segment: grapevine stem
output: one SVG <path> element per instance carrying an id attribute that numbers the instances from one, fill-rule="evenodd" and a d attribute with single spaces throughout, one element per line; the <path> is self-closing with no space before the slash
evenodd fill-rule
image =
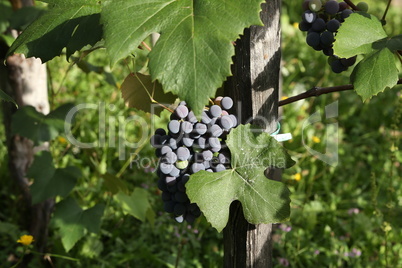
<path id="1" fill-rule="evenodd" d="M 359 11 L 360 10 L 357 6 L 353 4 L 351 0 L 344 0 L 344 2 L 345 2 L 354 10 Z"/>
<path id="2" fill-rule="evenodd" d="M 396 54 L 402 65 L 402 59 L 401 54 L 402 56 L 402 51 L 397 51 Z"/>
<path id="3" fill-rule="evenodd" d="M 148 44 L 147 44 L 143 41 L 140 43 L 149 51 L 151 51 L 152 50 Z"/>
<path id="4" fill-rule="evenodd" d="M 385 10 L 382 18 L 381 21 L 385 21 L 386 16 L 392 1 L 393 0 L 389 0 L 387 6 Z"/>
<path id="5" fill-rule="evenodd" d="M 321 96 L 319 95 L 335 92 L 350 90 L 354 90 L 354 86 L 350 84 L 346 85 L 337 86 L 329 87 L 315 87 L 300 94 L 283 100 L 279 101 L 279 106 L 283 106 L 300 100 L 312 97 Z M 400 78 L 397 83 L 398 84 L 402 84 L 402 78 Z"/>

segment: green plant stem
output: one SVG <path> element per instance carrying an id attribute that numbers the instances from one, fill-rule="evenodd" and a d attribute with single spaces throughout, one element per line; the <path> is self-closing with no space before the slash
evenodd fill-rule
<path id="1" fill-rule="evenodd" d="M 385 21 L 386 16 L 392 1 L 393 0 L 389 0 L 387 6 L 385 10 L 382 18 L 381 21 Z"/>
<path id="2" fill-rule="evenodd" d="M 360 10 L 357 6 L 353 4 L 351 0 L 347 0 L 343 1 L 345 2 L 354 10 L 359 11 Z"/>
<path id="3" fill-rule="evenodd" d="M 290 97 L 284 100 L 279 101 L 279 106 L 283 106 L 300 100 L 312 97 L 321 96 L 319 95 L 335 92 L 350 90 L 354 90 L 354 86 L 352 84 L 348 84 L 348 85 L 335 86 L 331 87 L 315 87 L 300 94 L 295 96 Z M 402 84 L 402 78 L 398 80 L 397 84 Z"/>

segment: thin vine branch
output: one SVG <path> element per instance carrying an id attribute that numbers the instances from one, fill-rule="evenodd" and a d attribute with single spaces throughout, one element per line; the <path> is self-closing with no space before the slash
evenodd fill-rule
<path id="1" fill-rule="evenodd" d="M 283 106 L 300 100 L 312 97 L 321 96 L 319 95 L 335 92 L 350 90 L 354 90 L 354 86 L 350 84 L 346 85 L 337 86 L 329 87 L 315 87 L 300 94 L 295 96 L 290 97 L 286 99 L 279 101 L 279 106 Z M 402 78 L 398 80 L 397 84 L 402 84 Z"/>
<path id="2" fill-rule="evenodd" d="M 353 4 L 351 0 L 344 0 L 344 2 L 345 2 L 354 10 L 359 11 L 360 10 L 357 6 Z"/>
<path id="3" fill-rule="evenodd" d="M 391 4 L 392 0 L 389 0 L 387 6 L 385 10 L 382 18 L 381 21 L 385 22 L 385 19 L 388 11 Z"/>

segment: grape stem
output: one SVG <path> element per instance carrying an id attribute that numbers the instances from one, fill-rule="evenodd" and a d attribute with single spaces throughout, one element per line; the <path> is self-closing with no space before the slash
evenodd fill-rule
<path id="1" fill-rule="evenodd" d="M 360 11 L 360 10 L 357 6 L 353 4 L 351 0 L 344 0 L 344 2 L 346 2 L 352 9 L 356 11 Z"/>
<path id="2" fill-rule="evenodd" d="M 381 21 L 385 21 L 386 16 L 392 1 L 393 0 L 389 0 L 387 6 L 385 10 L 382 18 Z"/>
<path id="3" fill-rule="evenodd" d="M 290 97 L 286 99 L 279 101 L 279 106 L 283 106 L 303 99 L 308 99 L 306 98 L 321 96 L 319 95 L 335 92 L 350 90 L 354 90 L 354 86 L 352 84 L 348 84 L 346 85 L 337 86 L 329 87 L 315 87 L 304 92 L 298 95 Z M 397 84 L 402 84 L 402 78 L 398 80 Z"/>

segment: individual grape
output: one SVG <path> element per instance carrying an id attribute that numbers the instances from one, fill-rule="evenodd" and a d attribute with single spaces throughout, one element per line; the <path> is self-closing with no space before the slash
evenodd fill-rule
<path id="1" fill-rule="evenodd" d="M 167 185 L 167 189 L 170 193 L 174 194 L 176 194 L 174 193 L 178 191 L 177 184 L 173 184 L 171 185 Z M 172 199 L 174 199 L 173 196 Z"/>
<path id="2" fill-rule="evenodd" d="M 207 142 L 206 138 L 202 137 L 201 137 L 197 140 L 197 144 L 199 148 L 204 149 L 206 148 L 206 142 Z"/>
<path id="3" fill-rule="evenodd" d="M 169 201 L 173 198 L 172 197 L 171 193 L 167 192 L 162 192 L 162 200 L 165 201 Z"/>
<path id="4" fill-rule="evenodd" d="M 322 8 L 322 4 L 321 0 L 310 0 L 309 3 L 309 9 L 312 11 L 316 12 L 320 10 Z"/>
<path id="5" fill-rule="evenodd" d="M 184 214 L 186 210 L 186 206 L 184 204 L 180 203 L 176 203 L 174 206 L 174 214 L 177 215 L 182 215 Z"/>
<path id="6" fill-rule="evenodd" d="M 221 107 L 217 105 L 212 105 L 209 110 L 209 114 L 210 113 L 212 117 L 219 117 L 221 115 L 222 111 Z"/>
<path id="7" fill-rule="evenodd" d="M 215 172 L 218 172 L 226 170 L 226 167 L 222 164 L 218 164 L 214 169 Z"/>
<path id="8" fill-rule="evenodd" d="M 205 134 L 207 131 L 207 126 L 205 124 L 201 123 L 196 123 L 194 128 L 195 132 L 201 135 Z"/>
<path id="9" fill-rule="evenodd" d="M 238 123 L 236 116 L 232 114 L 229 114 L 231 115 L 227 115 L 231 118 L 232 124 L 232 128 L 236 127 Z"/>
<path id="10" fill-rule="evenodd" d="M 332 47 L 327 47 L 329 48 L 325 48 L 324 47 L 323 52 L 326 56 L 332 56 L 334 55 L 334 51 Z"/>
<path id="11" fill-rule="evenodd" d="M 360 2 L 356 4 L 356 6 L 360 11 L 364 12 L 368 12 L 369 7 L 367 3 L 365 2 Z"/>
<path id="12" fill-rule="evenodd" d="M 341 73 L 341 72 L 346 70 L 348 68 L 344 66 L 339 59 L 335 59 L 337 60 L 332 61 L 330 65 L 333 72 L 336 73 Z"/>
<path id="13" fill-rule="evenodd" d="M 180 105 L 175 109 L 175 113 L 180 119 L 181 117 L 181 119 L 186 117 L 187 116 L 189 112 L 188 108 L 184 105 Z"/>
<path id="14" fill-rule="evenodd" d="M 160 148 L 159 147 L 161 144 L 161 135 L 157 134 L 156 134 L 152 136 L 150 142 L 152 146 L 152 147 L 156 148 Z"/>
<path id="15" fill-rule="evenodd" d="M 162 163 L 159 165 L 160 171 L 164 174 L 168 174 L 172 171 L 173 167 L 173 165 L 168 163 Z"/>
<path id="16" fill-rule="evenodd" d="M 320 37 L 320 43 L 324 46 L 328 47 L 331 46 L 334 41 L 334 37 L 332 32 L 326 31 L 322 33 Z"/>
<path id="17" fill-rule="evenodd" d="M 222 135 L 223 131 L 221 127 L 219 125 L 215 124 L 213 125 L 209 128 L 209 133 L 210 131 L 211 136 L 216 137 L 218 137 Z"/>
<path id="18" fill-rule="evenodd" d="M 234 125 L 235 122 L 233 122 L 233 118 L 229 116 L 225 116 L 227 115 L 220 117 L 219 125 L 224 129 L 227 130 L 231 129 Z"/>
<path id="19" fill-rule="evenodd" d="M 219 163 L 224 164 L 228 164 L 229 162 L 228 158 L 222 153 L 221 153 L 219 154 L 218 155 L 218 159 Z"/>
<path id="20" fill-rule="evenodd" d="M 189 201 L 187 194 L 186 194 L 182 192 L 176 192 L 175 195 L 175 199 L 176 201 L 184 203 L 185 202 Z"/>
<path id="21" fill-rule="evenodd" d="M 165 179 L 167 185 L 170 186 L 176 184 L 176 177 L 172 176 L 167 176 Z"/>
<path id="22" fill-rule="evenodd" d="M 341 14 L 341 18 L 344 19 L 345 19 L 350 16 L 351 13 L 352 15 L 353 11 L 349 9 L 346 9 L 342 11 Z"/>
<path id="23" fill-rule="evenodd" d="M 341 61 L 342 65 L 345 65 L 343 66 L 348 67 L 354 65 L 356 61 L 356 56 L 352 57 L 345 59 L 347 58 L 342 58 Z"/>
<path id="24" fill-rule="evenodd" d="M 208 161 L 212 160 L 213 156 L 213 155 L 212 151 L 208 150 L 206 150 L 202 152 L 202 157 L 204 161 Z"/>
<path id="25" fill-rule="evenodd" d="M 154 134 L 162 136 L 166 135 L 166 131 L 162 128 L 159 128 L 155 130 Z"/>
<path id="26" fill-rule="evenodd" d="M 184 219 L 183 215 L 182 215 L 175 217 L 175 219 L 178 223 L 182 223 L 184 220 Z"/>
<path id="27" fill-rule="evenodd" d="M 177 159 L 181 161 L 188 160 L 190 157 L 190 152 L 188 148 L 184 147 L 179 147 L 176 152 L 177 158 Z"/>
<path id="28" fill-rule="evenodd" d="M 158 189 L 164 192 L 165 192 L 169 191 L 167 190 L 167 186 L 165 180 L 165 179 L 160 178 L 158 181 Z"/>
<path id="29" fill-rule="evenodd" d="M 339 12 L 340 12 L 348 8 L 349 7 L 347 3 L 345 2 L 340 2 L 339 5 Z"/>
<path id="30" fill-rule="evenodd" d="M 185 220 L 189 223 L 193 223 L 196 217 L 194 217 L 196 216 L 190 213 L 187 213 L 185 216 Z"/>
<path id="31" fill-rule="evenodd" d="M 317 16 L 316 13 L 311 12 L 313 11 L 308 10 L 304 12 L 302 17 L 304 21 L 308 23 L 312 23 L 316 20 Z"/>
<path id="32" fill-rule="evenodd" d="M 182 142 L 184 146 L 188 147 L 192 147 L 194 143 L 194 139 L 191 137 L 186 136 L 182 138 Z"/>
<path id="33" fill-rule="evenodd" d="M 326 26 L 326 22 L 321 18 L 317 18 L 312 24 L 312 25 L 311 29 L 316 32 L 321 32 L 325 30 Z"/>
<path id="34" fill-rule="evenodd" d="M 166 163 L 172 164 L 176 162 L 178 158 L 177 157 L 176 152 L 175 154 L 172 150 L 171 152 L 166 153 L 166 155 L 162 158 L 165 162 Z"/>
<path id="35" fill-rule="evenodd" d="M 303 21 L 300 22 L 298 26 L 301 31 L 307 31 L 311 29 L 312 24 L 307 22 L 303 20 Z"/>
<path id="36" fill-rule="evenodd" d="M 172 169 L 169 173 L 169 175 L 172 176 L 176 177 L 179 176 L 180 172 L 180 170 L 175 166 L 174 165 Z"/>
<path id="37" fill-rule="evenodd" d="M 335 32 L 339 29 L 340 25 L 340 23 L 337 19 L 333 19 L 329 21 L 328 21 L 326 25 L 327 30 L 331 32 Z"/>
<path id="38" fill-rule="evenodd" d="M 177 120 L 171 120 L 168 125 L 168 130 L 172 133 L 177 134 L 175 133 L 179 133 L 180 129 L 180 122 Z"/>
<path id="39" fill-rule="evenodd" d="M 210 146 L 212 152 L 217 152 L 221 149 L 221 145 L 219 139 L 215 137 L 212 137 L 208 139 L 208 142 Z"/>
<path id="40" fill-rule="evenodd" d="M 188 115 L 187 116 L 187 120 L 192 123 L 194 123 L 198 121 L 196 116 L 194 115 L 193 111 L 189 111 Z"/>
<path id="41" fill-rule="evenodd" d="M 193 163 L 191 167 L 191 172 L 194 173 L 195 173 L 201 170 L 205 170 L 205 167 L 203 163 Z"/>
<path id="42" fill-rule="evenodd" d="M 330 15 L 335 15 L 339 10 L 339 3 L 337 1 L 333 0 L 328 0 L 330 1 L 326 2 L 325 6 L 324 9 L 325 7 L 325 12 L 329 14 Z"/>
<path id="43" fill-rule="evenodd" d="M 170 138 L 168 142 L 168 143 L 171 148 L 171 149 L 176 150 L 178 147 L 178 143 L 176 139 L 174 138 Z"/>
<path id="44" fill-rule="evenodd" d="M 185 121 L 181 123 L 181 130 L 182 132 L 187 134 L 191 133 L 193 129 L 193 125 L 189 122 L 187 121 Z"/>
<path id="45" fill-rule="evenodd" d="M 188 161 L 186 160 L 182 161 L 178 160 L 175 165 L 176 165 L 177 168 L 182 170 L 188 167 Z"/>
<path id="46" fill-rule="evenodd" d="M 207 124 L 209 124 L 211 121 L 211 119 L 206 111 L 204 111 L 201 116 L 201 119 L 202 123 Z"/>
<path id="47" fill-rule="evenodd" d="M 306 43 L 311 46 L 314 47 L 318 46 L 320 43 L 320 34 L 316 32 L 311 32 L 307 35 L 306 39 Z"/>
<path id="48" fill-rule="evenodd" d="M 168 202 L 164 202 L 164 210 L 169 213 L 173 213 L 174 212 L 175 202 L 173 201 L 166 201 Z"/>
<path id="49" fill-rule="evenodd" d="M 221 107 L 226 110 L 228 110 L 232 108 L 233 104 L 233 100 L 229 97 L 223 97 L 220 103 Z"/>
<path id="50" fill-rule="evenodd" d="M 161 155 L 165 155 L 170 152 L 172 152 L 172 150 L 169 146 L 165 145 L 163 145 L 160 150 Z"/>

